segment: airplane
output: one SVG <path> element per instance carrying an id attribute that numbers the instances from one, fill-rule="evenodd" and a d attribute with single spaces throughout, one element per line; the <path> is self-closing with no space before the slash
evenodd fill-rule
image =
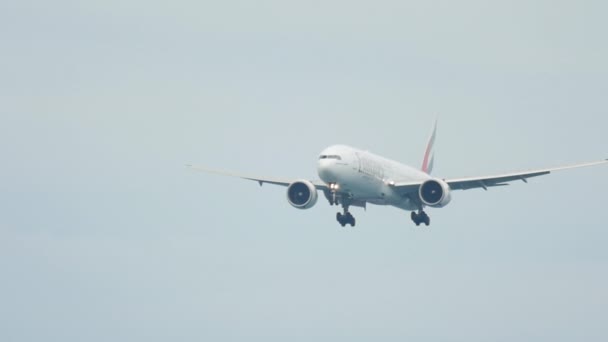
<path id="1" fill-rule="evenodd" d="M 267 177 L 256 177 L 188 165 L 192 169 L 205 172 L 241 178 L 258 182 L 261 187 L 265 183 L 286 187 L 288 203 L 298 209 L 310 209 L 317 203 L 318 191 L 322 192 L 331 205 L 341 206 L 343 211 L 336 214 L 337 221 L 343 227 L 348 224 L 353 228 L 357 222 L 349 210 L 350 206 L 366 208 L 366 204 L 387 205 L 411 212 L 411 220 L 418 226 L 423 223 L 429 227 L 430 218 L 424 209 L 428 207 L 433 208 L 441 208 L 451 203 L 451 191 L 481 188 L 487 191 L 489 188 L 505 186 L 514 181 L 522 181 L 527 183 L 529 178 L 546 175 L 556 171 L 604 164 L 608 163 L 608 159 L 558 167 L 506 173 L 486 176 L 459 178 L 441 178 L 432 176 L 434 157 L 434 145 L 437 129 L 436 120 L 426 147 L 420 169 L 406 165 L 360 149 L 345 145 L 333 145 L 323 150 L 318 157 L 317 170 L 320 180 L 292 179 L 283 179 Z"/>

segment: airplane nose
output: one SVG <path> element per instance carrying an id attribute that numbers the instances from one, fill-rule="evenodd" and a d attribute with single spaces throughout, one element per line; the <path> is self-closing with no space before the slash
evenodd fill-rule
<path id="1" fill-rule="evenodd" d="M 332 183 L 336 182 L 335 171 L 334 173 L 333 167 L 332 167 L 334 163 L 330 161 L 325 160 L 321 160 L 318 165 L 318 175 L 320 179 L 326 183 Z"/>

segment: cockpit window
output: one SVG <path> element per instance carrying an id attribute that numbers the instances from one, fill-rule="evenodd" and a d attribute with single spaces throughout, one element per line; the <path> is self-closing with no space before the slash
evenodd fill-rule
<path id="1" fill-rule="evenodd" d="M 322 155 L 318 158 L 321 159 L 332 159 L 341 160 L 341 157 L 338 155 Z"/>

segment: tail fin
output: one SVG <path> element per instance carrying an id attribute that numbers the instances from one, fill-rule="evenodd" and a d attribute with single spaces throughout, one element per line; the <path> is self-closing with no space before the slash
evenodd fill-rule
<path id="1" fill-rule="evenodd" d="M 422 164 L 421 170 L 427 174 L 431 174 L 433 168 L 434 158 L 434 144 L 436 135 L 437 125 L 437 120 L 435 120 L 432 132 L 427 144 Z"/>

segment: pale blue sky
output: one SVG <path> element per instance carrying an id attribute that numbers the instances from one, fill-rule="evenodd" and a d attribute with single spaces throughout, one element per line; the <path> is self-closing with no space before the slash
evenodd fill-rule
<path id="1" fill-rule="evenodd" d="M 5 341 L 311 341 L 404 341 L 604 341 L 608 339 L 608 240 L 606 200 L 608 167 L 567 171 L 498 190 L 454 193 L 452 204 L 441 210 L 430 210 L 432 229 L 414 228 L 408 213 L 380 206 L 355 211 L 357 229 L 342 229 L 335 220 L 335 209 L 322 200 L 309 211 L 291 209 L 281 188 L 190 172 L 182 166 L 189 163 L 270 176 L 314 178 L 317 154 L 327 145 L 344 142 L 418 166 L 434 116 L 440 117 L 435 166 L 437 176 L 465 176 L 607 158 L 608 92 L 607 4 L 599 1 L 568 2 L 562 1 L 418 1 L 172 1 L 109 0 L 84 2 L 60 0 L 0 2 L 0 154 L 3 166 L 0 188 L 0 340 Z"/>

